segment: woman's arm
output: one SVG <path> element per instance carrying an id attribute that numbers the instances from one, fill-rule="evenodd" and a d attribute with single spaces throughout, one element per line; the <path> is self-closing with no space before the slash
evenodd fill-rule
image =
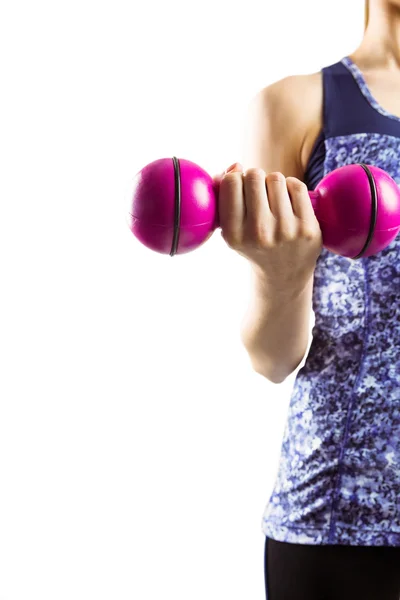
<path id="1" fill-rule="evenodd" d="M 319 74 L 289 77 L 275 83 L 261 91 L 251 102 L 246 126 L 243 163 L 244 168 L 259 167 L 267 173 L 279 171 L 286 177 L 291 176 L 303 180 L 305 166 L 322 121 L 322 88 Z M 278 292 L 270 288 L 261 271 L 252 267 L 253 279 L 250 305 L 242 323 L 241 337 L 255 371 L 275 383 L 281 383 L 298 367 L 305 355 L 309 342 L 312 305 L 313 276 L 305 286 L 296 288 L 296 281 L 287 290 Z"/>

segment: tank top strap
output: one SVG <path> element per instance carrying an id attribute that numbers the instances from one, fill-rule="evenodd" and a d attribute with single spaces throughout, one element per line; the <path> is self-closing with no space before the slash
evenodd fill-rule
<path id="1" fill-rule="evenodd" d="M 352 144 L 357 139 L 353 136 L 362 135 L 358 140 L 370 138 L 372 133 L 377 141 L 385 135 L 387 140 L 400 138 L 400 117 L 391 114 L 381 106 L 373 96 L 362 73 L 349 57 L 345 57 L 339 61 L 321 69 L 323 93 L 323 119 L 322 128 L 312 150 L 305 173 L 304 180 L 310 189 L 314 189 L 324 175 L 326 165 L 325 163 L 327 148 L 332 148 L 333 138 L 346 137 Z"/>
<path id="2" fill-rule="evenodd" d="M 321 69 L 322 77 L 323 104 L 322 109 L 322 128 L 314 144 L 304 176 L 304 180 L 309 189 L 314 189 L 324 174 L 324 165 L 326 153 L 326 141 L 334 137 L 353 134 L 360 130 L 359 115 L 365 115 L 361 120 L 366 121 L 365 112 L 368 108 L 368 104 L 363 96 L 357 83 L 349 70 L 348 70 L 342 60 Z"/>
<path id="3" fill-rule="evenodd" d="M 322 68 L 323 88 L 323 126 L 325 139 L 333 137 L 353 134 L 364 130 L 363 124 L 370 124 L 371 118 L 375 117 L 374 112 L 370 105 L 362 93 L 357 82 L 342 60 L 329 66 Z"/>
<path id="4" fill-rule="evenodd" d="M 348 56 L 338 62 L 326 67 L 322 68 L 323 80 L 323 126 L 325 139 L 333 137 L 351 135 L 362 133 L 374 133 L 398 136 L 400 132 L 400 119 L 393 116 L 381 109 L 372 96 L 361 73 Z"/>

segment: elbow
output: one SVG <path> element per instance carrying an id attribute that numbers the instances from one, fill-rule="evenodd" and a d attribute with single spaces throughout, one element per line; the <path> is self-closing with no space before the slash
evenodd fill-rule
<path id="1" fill-rule="evenodd" d="M 290 365 L 282 363 L 270 363 L 264 359 L 260 360 L 260 359 L 250 355 L 251 364 L 254 371 L 265 378 L 273 384 L 282 384 L 296 371 L 301 364 L 303 359 L 295 361 L 295 363 Z"/>
<path id="2" fill-rule="evenodd" d="M 270 382 L 274 384 L 281 384 L 289 377 L 290 373 L 282 370 L 282 365 L 280 365 L 280 370 L 277 366 L 269 365 L 265 360 L 258 360 L 253 356 L 250 355 L 250 357 L 252 368 L 255 372 L 265 378 Z"/>
<path id="3" fill-rule="evenodd" d="M 289 375 L 290 374 L 284 375 L 280 373 L 275 372 L 271 371 L 267 371 L 264 369 L 260 369 L 253 367 L 255 372 L 267 379 L 270 382 L 277 385 L 282 383 L 286 380 Z"/>
<path id="4" fill-rule="evenodd" d="M 270 382 L 274 384 L 281 384 L 287 380 L 296 370 L 300 365 L 304 357 L 304 352 L 299 360 L 298 358 L 290 363 L 286 361 L 279 360 L 270 356 L 256 352 L 247 344 L 242 340 L 243 344 L 250 359 L 252 369 L 258 374 L 265 378 Z"/>
<path id="5" fill-rule="evenodd" d="M 294 366 L 285 365 L 287 366 L 286 370 L 282 370 L 282 364 L 280 369 L 276 367 L 268 369 L 264 365 L 264 368 L 253 364 L 254 370 L 259 374 L 263 376 L 267 379 L 272 383 L 276 384 L 280 384 L 284 382 L 297 371 L 304 359 L 304 357 L 300 360 L 295 362 Z"/>

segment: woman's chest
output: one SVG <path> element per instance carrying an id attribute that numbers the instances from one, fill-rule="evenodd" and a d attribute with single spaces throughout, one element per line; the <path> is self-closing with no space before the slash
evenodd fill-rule
<path id="1" fill-rule="evenodd" d="M 371 93 L 374 98 L 384 110 L 391 114 L 400 118 L 400 75 L 386 74 L 364 74 L 365 81 L 368 86 Z"/>

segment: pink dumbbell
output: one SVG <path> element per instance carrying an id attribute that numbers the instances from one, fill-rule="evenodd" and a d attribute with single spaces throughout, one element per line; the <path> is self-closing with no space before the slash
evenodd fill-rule
<path id="1" fill-rule="evenodd" d="M 136 238 L 144 245 L 154 251 L 172 256 L 193 251 L 209 239 L 215 229 L 219 226 L 218 209 L 218 197 L 219 187 L 207 172 L 193 162 L 175 157 L 157 160 L 147 165 L 136 175 L 128 219 L 129 227 Z M 400 228 L 400 190 L 395 181 L 382 169 L 361 163 L 343 166 L 326 175 L 309 195 L 322 233 L 323 246 L 335 254 L 354 259 L 371 256 L 383 250 L 394 240 Z"/>

